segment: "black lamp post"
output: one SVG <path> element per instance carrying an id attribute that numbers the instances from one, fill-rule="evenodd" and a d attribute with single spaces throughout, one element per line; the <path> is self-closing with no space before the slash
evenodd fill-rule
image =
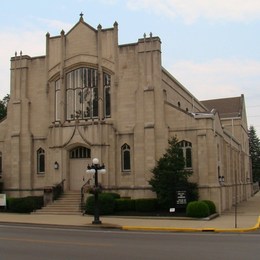
<path id="1" fill-rule="evenodd" d="M 102 173 L 102 174 L 106 173 L 105 165 L 104 164 L 100 165 L 99 162 L 100 161 L 96 158 L 95 157 L 92 161 L 92 165 L 88 165 L 87 170 L 86 172 L 89 173 L 94 174 L 95 181 L 94 190 L 94 219 L 92 222 L 92 224 L 100 224 L 102 223 L 99 218 L 99 203 L 98 198 L 99 192 L 98 177 L 98 173 Z"/>

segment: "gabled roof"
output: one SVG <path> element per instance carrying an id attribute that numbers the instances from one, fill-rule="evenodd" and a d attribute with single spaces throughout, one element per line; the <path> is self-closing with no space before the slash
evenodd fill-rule
<path id="1" fill-rule="evenodd" d="M 235 97 L 219 99 L 207 100 L 201 101 L 201 103 L 209 109 L 210 112 L 212 109 L 216 109 L 219 114 L 220 118 L 229 118 L 240 117 L 242 116 L 243 106 L 243 95 L 239 96 L 241 97 Z"/>
<path id="2" fill-rule="evenodd" d="M 97 32 L 97 30 L 90 25 L 84 21 L 82 12 L 80 15 L 80 19 L 79 20 L 66 34 L 67 35 L 71 33 L 74 29 L 75 28 L 80 24 L 82 23 L 83 24 L 91 30 L 95 32 Z"/>

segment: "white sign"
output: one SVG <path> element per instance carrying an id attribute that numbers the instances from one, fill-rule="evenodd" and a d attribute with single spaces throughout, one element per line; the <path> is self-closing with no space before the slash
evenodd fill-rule
<path id="1" fill-rule="evenodd" d="M 0 194 L 0 206 L 6 206 L 6 194 Z"/>
<path id="2" fill-rule="evenodd" d="M 170 212 L 175 212 L 175 208 L 170 208 Z"/>

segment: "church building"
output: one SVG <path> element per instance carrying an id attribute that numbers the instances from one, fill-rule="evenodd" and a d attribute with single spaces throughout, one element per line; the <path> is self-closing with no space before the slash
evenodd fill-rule
<path id="1" fill-rule="evenodd" d="M 219 212 L 229 209 L 236 203 L 248 199 L 252 194 L 252 182 L 250 166 L 248 130 L 244 96 L 230 97 L 213 100 L 200 101 L 195 97 L 161 65 L 161 42 L 159 37 L 145 35 L 136 42 L 122 45 L 118 44 L 118 25 L 116 21 L 111 28 L 104 29 L 100 24 L 96 29 L 86 23 L 81 15 L 79 20 L 71 30 L 66 33 L 62 30 L 59 36 L 46 35 L 46 52 L 44 56 L 32 57 L 20 53 L 11 58 L 11 83 L 7 117 L 0 122 L 0 177 L 4 191 L 8 196 L 21 197 L 31 195 L 41 195 L 46 187 L 54 186 L 63 181 L 65 191 L 80 191 L 89 177 L 85 170 L 95 157 L 105 165 L 107 173 L 98 177 L 104 189 L 117 192 L 126 197 L 137 198 L 156 197 L 149 184 L 152 169 L 160 157 L 165 153 L 170 137 L 176 136 L 183 150 L 186 168 L 192 170 L 191 180 L 199 185 L 200 198 L 214 201 Z"/>

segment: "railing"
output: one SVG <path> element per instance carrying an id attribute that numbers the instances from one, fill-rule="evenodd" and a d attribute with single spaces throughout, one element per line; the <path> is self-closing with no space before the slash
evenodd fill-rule
<path id="1" fill-rule="evenodd" d="M 91 178 L 89 178 L 84 184 L 81 188 L 81 206 L 80 204 L 82 213 L 84 216 L 85 211 L 84 206 L 84 193 L 86 193 L 88 188 L 90 187 L 90 182 Z"/>
<path id="2" fill-rule="evenodd" d="M 259 190 L 259 182 L 254 182 L 253 185 L 253 192 L 254 194 L 258 192 Z"/>
<path id="3" fill-rule="evenodd" d="M 65 179 L 63 179 L 60 183 L 53 187 L 53 200 L 57 200 L 64 192 L 64 185 Z"/>

